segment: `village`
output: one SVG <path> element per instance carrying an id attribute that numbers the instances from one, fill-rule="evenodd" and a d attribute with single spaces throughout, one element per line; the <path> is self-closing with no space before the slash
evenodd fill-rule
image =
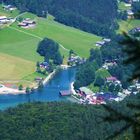
<path id="1" fill-rule="evenodd" d="M 118 84 L 121 88 L 121 91 L 116 92 L 102 91 L 95 93 L 92 91 L 87 87 L 82 87 L 77 90 L 75 90 L 73 85 L 74 83 L 71 84 L 71 90 L 69 91 L 60 91 L 60 96 L 71 96 L 77 100 L 80 104 L 106 104 L 106 103 L 114 101 L 119 102 L 121 101 L 126 97 L 133 94 L 135 95 L 140 92 L 140 84 L 137 80 L 135 83 L 135 84 L 129 86 L 128 89 L 123 89 L 121 86 L 121 82 L 115 77 L 107 77 L 106 79 L 106 83 L 110 84 L 114 83 L 116 87 Z"/>
<path id="2" fill-rule="evenodd" d="M 68 96 L 70 95 L 81 103 L 84 104 L 104 104 L 109 101 L 121 101 L 127 96 L 133 94 L 137 94 L 140 90 L 140 83 L 137 81 L 127 89 L 123 89 L 121 83 L 116 77 L 110 76 L 111 77 L 106 77 L 105 82 L 105 83 L 109 85 L 114 84 L 116 87 L 118 84 L 121 90 L 117 92 L 110 92 L 102 90 L 96 93 L 95 93 L 92 91 L 87 87 L 82 87 L 77 90 L 74 89 L 73 84 L 72 82 L 71 86 L 71 90 L 69 91 L 60 91 L 60 95 L 63 96 Z M 28 17 L 24 18 L 19 18 L 20 16 L 14 18 L 12 17 L 8 17 L 4 15 L 3 15 L 1 16 L 0 17 L 0 26 L 3 25 L 9 25 L 15 22 L 16 22 L 18 27 L 20 28 L 29 29 L 35 28 L 37 24 L 37 21 Z M 69 51 L 69 56 L 67 59 L 67 63 L 69 67 L 74 67 L 85 63 L 87 60 L 86 58 L 82 58 L 72 50 Z M 49 62 L 44 61 L 38 63 L 35 71 L 43 74 L 46 76 L 53 72 L 54 68 L 53 69 Z M 127 9 L 127 18 L 130 19 L 134 18 L 134 13 L 131 9 L 131 5 L 134 0 L 126 0 L 126 4 L 125 5 L 126 7 L 130 7 L 128 11 Z M 109 38 L 102 38 L 101 40 L 96 42 L 95 45 L 98 49 L 99 46 L 99 48 L 110 43 L 112 40 Z M 112 61 L 106 60 L 102 66 L 101 68 L 107 70 L 111 67 L 116 66 L 117 64 L 115 60 Z M 11 5 L 3 5 L 3 9 L 6 11 L 10 11 L 11 12 L 17 9 L 17 8 Z M 36 77 L 34 80 L 38 83 L 44 79 L 40 77 Z M 133 29 L 132 28 L 131 32 L 135 32 L 139 31 L 140 33 L 140 27 L 137 27 Z"/>

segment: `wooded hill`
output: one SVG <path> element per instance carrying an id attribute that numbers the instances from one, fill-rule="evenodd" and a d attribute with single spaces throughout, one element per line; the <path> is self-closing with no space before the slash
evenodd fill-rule
<path id="1" fill-rule="evenodd" d="M 56 17 L 54 19 L 64 24 L 78 28 L 88 32 L 93 33 L 97 35 L 107 36 L 111 36 L 114 32 L 114 29 L 119 28 L 115 19 L 117 18 L 117 11 L 118 7 L 117 4 L 117 0 L 90 0 L 70 0 L 72 1 L 64 0 L 6 0 L 4 1 L 8 4 L 16 5 L 21 12 L 25 11 L 29 11 L 39 16 L 46 17 L 48 12 L 49 13 Z"/>
<path id="2" fill-rule="evenodd" d="M 61 140 L 103 140 L 107 139 L 114 140 L 118 139 L 121 140 L 130 140 L 134 139 L 133 124 L 139 118 L 136 118 L 135 113 L 138 113 L 138 109 L 132 106 L 130 107 L 131 103 L 132 103 L 138 106 L 139 104 L 139 100 L 140 96 L 138 95 L 130 98 L 126 98 L 123 102 L 119 103 L 115 103 L 108 105 L 102 105 L 97 106 L 89 105 L 81 105 L 77 104 L 60 102 L 46 103 L 32 103 L 21 105 L 15 108 L 11 108 L 7 110 L 0 113 L 0 139 L 3 140 Z M 136 137 L 137 135 L 138 137 L 139 129 L 135 130 Z M 140 123 L 137 122 L 137 129 Z"/>

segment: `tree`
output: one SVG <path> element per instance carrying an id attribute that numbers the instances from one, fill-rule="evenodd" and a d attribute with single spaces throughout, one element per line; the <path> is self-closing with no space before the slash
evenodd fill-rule
<path id="1" fill-rule="evenodd" d="M 108 89 L 110 92 L 114 92 L 115 88 L 115 84 L 111 83 L 111 85 L 110 83 Z"/>
<path id="2" fill-rule="evenodd" d="M 131 77 L 130 80 L 135 79 L 140 77 L 140 57 L 139 59 L 140 55 L 140 42 L 138 38 L 136 37 L 131 36 L 125 33 L 124 32 L 125 39 L 121 42 L 124 46 L 123 51 L 124 49 L 124 51 L 127 55 L 128 56 L 124 61 L 125 64 L 132 64 L 134 67 L 132 79 Z"/>
<path id="3" fill-rule="evenodd" d="M 44 87 L 42 79 L 40 82 L 39 80 L 38 86 L 39 91 L 40 90 Z"/>
<path id="4" fill-rule="evenodd" d="M 37 60 L 36 67 L 40 67 L 40 62 L 38 61 Z"/>
<path id="5" fill-rule="evenodd" d="M 122 87 L 118 84 L 117 86 L 116 84 L 115 91 L 116 92 L 118 92 L 116 93 L 120 92 L 121 88 Z"/>
<path id="6" fill-rule="evenodd" d="M 80 87 L 89 85 L 91 83 L 95 80 L 95 72 L 96 70 L 94 66 L 96 64 L 92 62 L 88 62 L 86 63 L 81 66 L 79 66 L 79 68 L 76 74 L 75 83 L 74 82 L 74 87 L 77 89 Z"/>
<path id="7" fill-rule="evenodd" d="M 100 87 L 104 85 L 105 84 L 105 80 L 99 76 L 98 76 L 95 81 L 94 84 L 96 86 Z"/>
<path id="8" fill-rule="evenodd" d="M 26 93 L 30 93 L 31 90 L 30 87 L 26 87 Z"/>
<path id="9" fill-rule="evenodd" d="M 23 85 L 21 83 L 18 88 L 19 90 L 23 90 Z"/>
<path id="10" fill-rule="evenodd" d="M 96 61 L 99 66 L 101 67 L 103 63 L 102 60 L 102 55 L 100 50 L 98 49 L 92 49 L 91 48 L 90 53 L 89 61 Z"/>
<path id="11" fill-rule="evenodd" d="M 62 65 L 63 59 L 59 51 L 59 44 L 50 39 L 46 38 L 44 38 L 39 44 L 37 50 L 38 53 L 42 56 L 44 56 L 44 60 L 49 63 L 50 60 L 53 60 L 54 64 L 60 65 L 61 63 Z"/>

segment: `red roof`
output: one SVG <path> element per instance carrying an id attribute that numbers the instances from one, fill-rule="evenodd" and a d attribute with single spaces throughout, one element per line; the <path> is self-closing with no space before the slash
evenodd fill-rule
<path id="1" fill-rule="evenodd" d="M 107 77 L 107 79 L 106 77 L 107 81 L 117 81 L 117 78 L 115 77 Z"/>

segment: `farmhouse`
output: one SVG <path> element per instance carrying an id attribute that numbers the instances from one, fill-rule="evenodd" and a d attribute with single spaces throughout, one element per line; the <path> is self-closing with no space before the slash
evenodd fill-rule
<path id="1" fill-rule="evenodd" d="M 43 62 L 41 63 L 40 64 L 40 68 L 50 69 L 49 68 L 49 63 L 47 62 Z"/>
<path id="2" fill-rule="evenodd" d="M 97 41 L 96 44 L 97 47 L 102 47 L 105 43 L 105 41 Z"/>
<path id="3" fill-rule="evenodd" d="M 11 5 L 5 5 L 3 6 L 4 10 L 9 11 L 13 11 L 17 9 L 17 8 Z"/>
<path id="4" fill-rule="evenodd" d="M 0 16 L 0 23 L 4 24 L 7 23 L 8 20 L 6 16 Z"/>
<path id="5" fill-rule="evenodd" d="M 110 40 L 112 39 L 106 38 L 102 38 L 102 40 L 101 41 L 97 41 L 96 44 L 97 47 L 101 47 L 106 44 L 112 41 Z"/>
<path id="6" fill-rule="evenodd" d="M 117 78 L 115 77 L 108 77 L 106 78 L 107 82 L 113 82 L 117 81 Z"/>
<path id="7" fill-rule="evenodd" d="M 21 22 L 18 24 L 18 26 L 24 28 L 28 28 L 35 27 L 36 23 L 35 21 L 30 19 L 31 18 L 27 18 L 25 19 Z"/>
<path id="8" fill-rule="evenodd" d="M 126 16 L 130 19 L 134 18 L 134 12 L 131 10 L 127 10 L 127 15 L 129 16 Z"/>

